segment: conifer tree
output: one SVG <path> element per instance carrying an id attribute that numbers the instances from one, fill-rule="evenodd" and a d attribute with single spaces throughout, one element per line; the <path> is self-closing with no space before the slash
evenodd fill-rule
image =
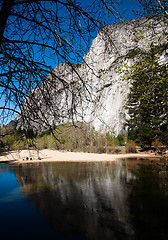
<path id="1" fill-rule="evenodd" d="M 129 70 L 130 72 L 127 76 L 132 81 L 132 85 L 128 96 L 127 107 L 129 116 L 129 120 L 127 121 L 128 131 L 128 137 L 132 139 L 137 141 L 141 146 L 146 147 L 150 147 L 153 141 L 157 140 L 162 142 L 164 144 L 168 145 L 168 74 L 168 68 L 167 63 L 160 63 L 161 55 L 158 51 L 158 47 L 151 45 L 150 51 L 141 53 L 137 58 L 137 61 L 133 64 Z"/>

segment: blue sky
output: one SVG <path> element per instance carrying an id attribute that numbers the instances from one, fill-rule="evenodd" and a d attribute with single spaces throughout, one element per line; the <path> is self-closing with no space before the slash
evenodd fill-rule
<path id="1" fill-rule="evenodd" d="M 136 14 L 132 11 L 135 11 L 139 9 L 139 5 L 137 0 L 118 0 L 116 5 L 124 20 L 128 20 L 127 21 L 134 18 L 137 18 Z M 96 36 L 97 35 L 98 29 L 91 33 L 91 37 L 89 36 L 87 37 L 86 35 L 87 42 L 87 46 L 84 46 L 84 45 L 81 40 L 81 47 L 83 47 L 83 49 L 81 52 L 81 57 L 83 57 L 83 55 L 87 53 L 88 50 L 91 45 L 92 41 Z M 56 56 L 53 56 L 53 58 L 47 58 L 46 57 L 45 62 L 53 68 L 59 63 L 65 61 L 65 60 L 60 59 L 59 61 Z M 86 6 L 90 5 L 90 8 L 88 8 L 88 11 L 94 11 L 92 3 L 95 1 L 93 0 L 78 0 L 79 3 L 81 3 L 81 6 Z M 105 23 L 113 24 L 112 23 L 118 21 L 120 21 L 111 16 L 113 15 L 109 16 L 102 15 L 101 17 L 102 19 L 104 18 Z M 77 63 L 81 62 L 82 60 L 82 58 L 77 58 L 76 56 L 74 57 L 72 53 L 69 53 L 69 60 L 72 56 L 72 62 Z M 0 107 L 4 105 L 4 98 L 1 98 L 0 103 Z M 66 15 L 66 13 L 62 11 L 61 13 L 60 11 L 60 15 Z M 47 49 L 46 53 L 50 56 L 50 53 Z M 4 123 L 4 119 L 1 118 L 0 121 L 0 125 L 3 120 Z M 12 103 L 10 103 L 10 107 L 12 108 L 13 107 Z M 65 23 L 67 22 L 63 23 L 63 26 L 67 27 Z M 7 123 L 9 121 L 6 116 Z M 36 57 L 37 57 L 41 56 L 37 54 Z M 77 42 L 78 44 L 78 40 L 77 38 Z M 0 89 L 0 93 L 2 89 Z M 16 116 L 16 114 L 13 115 Z"/>
<path id="2" fill-rule="evenodd" d="M 138 18 L 138 17 L 135 13 L 136 11 L 140 9 L 140 8 L 139 4 L 137 0 L 116 0 L 116 6 L 118 9 L 124 21 L 128 21 L 132 19 Z M 90 39 L 88 36 L 88 43 L 87 41 L 88 47 L 83 44 L 83 53 L 81 53 L 82 58 L 87 52 L 91 45 L 92 41 L 96 36 L 98 31 L 98 29 L 94 32 L 92 32 L 92 36 Z M 101 17 L 105 19 L 105 24 L 111 24 L 119 21 L 119 19 L 115 19 L 114 16 L 113 17 L 111 13 L 110 17 L 102 15 Z M 81 5 L 82 6 L 89 6 L 89 4 L 92 8 L 92 3 L 96 1 L 94 0 L 78 0 L 78 1 Z M 50 63 L 53 69 L 57 64 L 59 62 L 60 64 L 60 61 L 57 61 L 56 57 L 51 63 L 51 58 L 49 64 L 50 66 Z M 80 58 L 77 59 L 76 58 L 74 62 L 72 58 L 72 62 L 77 63 L 81 62 L 83 60 Z M 65 15 L 65 11 L 60 14 Z M 88 7 L 88 11 L 92 11 L 89 9 Z M 65 25 L 66 27 L 66 22 Z M 72 57 L 73 59 L 73 54 Z M 75 62 L 76 61 L 78 62 Z"/>

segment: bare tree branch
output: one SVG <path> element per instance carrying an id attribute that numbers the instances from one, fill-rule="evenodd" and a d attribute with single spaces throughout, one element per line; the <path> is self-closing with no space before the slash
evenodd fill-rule
<path id="1" fill-rule="evenodd" d="M 162 4 L 160 0 L 157 0 L 157 1 L 159 4 L 164 13 L 168 16 L 168 13 Z"/>

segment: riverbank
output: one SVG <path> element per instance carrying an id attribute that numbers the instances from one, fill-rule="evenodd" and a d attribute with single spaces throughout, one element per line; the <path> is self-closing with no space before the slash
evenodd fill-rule
<path id="1" fill-rule="evenodd" d="M 15 163 L 44 162 L 91 162 L 114 161 L 118 159 L 127 158 L 146 158 L 157 157 L 150 153 L 146 153 L 122 154 L 101 154 L 93 153 L 75 152 L 59 151 L 57 150 L 46 149 L 39 151 L 33 150 L 29 150 L 13 151 L 6 153 L 1 153 L 0 158 L 0 163 L 6 163 L 10 162 Z"/>

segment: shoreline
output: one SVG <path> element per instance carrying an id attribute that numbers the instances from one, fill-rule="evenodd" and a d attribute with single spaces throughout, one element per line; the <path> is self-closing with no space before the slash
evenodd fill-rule
<path id="1" fill-rule="evenodd" d="M 75 152 L 61 151 L 48 149 L 44 149 L 40 151 L 39 152 L 35 150 L 30 150 L 12 151 L 8 153 L 4 153 L 0 154 L 0 163 L 24 163 L 45 162 L 95 162 L 114 161 L 124 158 L 156 158 L 157 156 L 147 153 L 136 153 L 116 154 L 107 154 L 103 153 L 101 154 L 95 153 L 79 152 Z M 27 157 L 30 159 L 26 160 L 26 158 Z"/>

